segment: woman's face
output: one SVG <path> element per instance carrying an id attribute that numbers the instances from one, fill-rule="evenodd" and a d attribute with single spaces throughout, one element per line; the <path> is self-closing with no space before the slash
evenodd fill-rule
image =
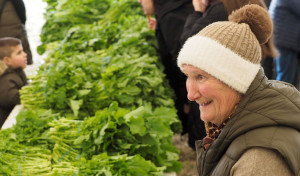
<path id="1" fill-rule="evenodd" d="M 223 121 L 229 117 L 234 110 L 235 105 L 239 103 L 242 95 L 225 84 L 215 78 L 204 71 L 196 67 L 189 65 L 183 65 L 183 71 L 187 77 L 186 85 L 188 93 L 188 99 L 191 101 L 195 101 L 199 104 L 199 108 L 201 113 L 201 119 L 208 122 L 209 121 L 217 125 L 221 125 Z"/>
<path id="2" fill-rule="evenodd" d="M 153 0 L 138 0 L 138 1 L 141 5 L 145 15 L 154 15 L 154 7 Z"/>

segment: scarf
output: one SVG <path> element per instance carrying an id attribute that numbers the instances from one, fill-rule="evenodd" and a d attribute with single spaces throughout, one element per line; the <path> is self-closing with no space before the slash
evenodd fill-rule
<path id="1" fill-rule="evenodd" d="M 205 122 L 205 124 L 206 132 L 207 136 L 203 138 L 203 141 L 202 146 L 204 150 L 208 150 L 207 149 L 214 140 L 217 139 L 217 138 L 222 131 L 224 127 L 225 127 L 227 123 L 230 119 L 231 116 L 235 111 L 238 105 L 235 105 L 233 111 L 225 121 L 219 126 L 216 125 L 211 122 Z"/>

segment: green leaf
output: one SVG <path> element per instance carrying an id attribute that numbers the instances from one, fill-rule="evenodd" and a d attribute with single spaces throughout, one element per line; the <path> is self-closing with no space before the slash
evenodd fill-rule
<path id="1" fill-rule="evenodd" d="M 154 117 L 150 117 L 149 119 L 148 117 L 148 123 L 147 123 L 149 126 L 149 131 L 153 134 L 159 134 L 159 137 L 162 138 L 167 137 L 172 135 L 172 132 L 171 132 L 169 124 L 164 124 L 161 118 Z"/>
<path id="2" fill-rule="evenodd" d="M 127 124 L 130 128 L 130 131 L 134 134 L 138 134 L 142 136 L 145 135 L 146 131 L 144 119 L 143 117 L 145 109 L 142 107 L 139 108 L 125 115 L 124 118 Z"/>
<path id="3" fill-rule="evenodd" d="M 95 140 L 94 142 L 98 145 L 103 143 L 108 141 L 104 141 L 106 137 L 107 136 L 109 135 L 110 136 L 114 133 L 106 132 L 106 131 L 110 129 L 110 130 L 114 130 L 114 131 L 116 130 L 116 126 L 114 122 L 110 121 L 106 123 L 102 128 L 99 135 Z"/>
<path id="4" fill-rule="evenodd" d="M 90 93 L 92 91 L 88 89 L 83 89 L 85 90 L 79 90 L 78 93 L 80 97 L 84 96 Z"/>
<path id="5" fill-rule="evenodd" d="M 78 114 L 81 104 L 82 106 L 83 100 L 70 100 L 70 105 L 73 112 L 76 117 L 78 116 Z"/>

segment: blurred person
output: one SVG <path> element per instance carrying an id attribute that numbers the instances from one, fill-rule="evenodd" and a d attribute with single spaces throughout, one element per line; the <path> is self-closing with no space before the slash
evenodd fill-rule
<path id="1" fill-rule="evenodd" d="M 267 8 L 269 8 L 271 1 L 272 0 L 264 0 L 265 5 L 266 3 Z"/>
<path id="2" fill-rule="evenodd" d="M 187 40 L 180 51 L 177 62 L 179 67 L 187 77 L 186 83 L 189 101 L 197 101 L 208 135 L 202 140 L 197 141 L 197 167 L 199 175 L 233 176 L 238 175 L 266 175 L 279 176 L 300 175 L 300 154 L 298 150 L 300 146 L 300 93 L 290 84 L 274 80 L 268 80 L 260 64 L 261 58 L 261 45 L 270 39 L 272 32 L 272 21 L 266 9 L 256 4 L 251 4 L 234 11 L 229 17 L 229 21 L 216 22 L 209 25 Z"/>
<path id="3" fill-rule="evenodd" d="M 0 128 L 2 126 L 8 116 L 15 105 L 20 104 L 20 96 L 19 91 L 23 86 L 27 84 L 27 79 L 25 74 L 24 69 L 27 65 L 27 54 L 23 50 L 21 40 L 16 38 L 6 37 L 4 38 L 0 38 Z"/>
<path id="4" fill-rule="evenodd" d="M 152 30 L 155 30 L 156 26 L 156 19 L 151 17 L 155 13 L 154 9 L 154 5 L 153 0 L 138 0 L 138 1 L 141 5 L 145 15 L 147 16 L 149 28 Z"/>
<path id="5" fill-rule="evenodd" d="M 227 21 L 228 17 L 228 14 L 222 0 L 193 0 L 193 2 L 194 12 L 187 17 L 186 23 L 185 23 L 183 32 L 179 41 L 183 44 L 187 39 L 188 38 L 196 34 L 197 33 L 205 27 L 210 24 L 217 21 Z"/>
<path id="6" fill-rule="evenodd" d="M 179 51 L 182 46 L 179 41 L 183 28 L 186 18 L 193 11 L 192 0 L 137 0 L 141 5 L 145 15 L 148 17 L 148 24 L 151 29 L 155 30 L 155 34 L 158 44 L 158 52 L 163 65 L 164 65 L 164 72 L 166 75 L 166 77 L 175 93 L 175 106 L 177 110 L 177 114 L 181 121 L 183 129 L 182 134 L 189 133 L 188 118 L 188 100 L 186 96 L 187 93 L 185 85 L 185 81 L 186 77 L 180 70 L 177 66 L 176 61 Z M 155 18 L 150 17 L 154 14 Z"/>
<path id="7" fill-rule="evenodd" d="M 271 37 L 270 40 L 261 46 L 262 50 L 262 57 L 261 64 L 268 79 L 276 79 L 276 64 L 275 60 L 277 56 L 276 49 L 275 49 L 273 37 Z"/>
<path id="8" fill-rule="evenodd" d="M 274 25 L 274 40 L 276 48 L 279 54 L 276 60 L 276 69 L 277 75 L 276 79 L 278 80 L 287 82 L 296 86 L 298 77 L 297 54 L 300 50 L 300 10 L 299 12 L 300 4 L 300 0 L 272 0 L 269 8 L 269 12 L 273 21 Z"/>
<path id="9" fill-rule="evenodd" d="M 26 11 L 25 6 L 23 0 L 0 0 L 0 38 L 3 37 L 13 37 L 17 38 L 21 40 L 24 48 L 24 50 L 27 54 L 28 61 L 28 65 L 31 65 L 33 62 L 32 55 L 29 43 L 25 26 L 26 20 Z"/>

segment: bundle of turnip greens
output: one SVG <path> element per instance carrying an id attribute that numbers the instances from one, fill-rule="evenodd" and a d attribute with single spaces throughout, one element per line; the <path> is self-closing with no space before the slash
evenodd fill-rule
<path id="1" fill-rule="evenodd" d="M 48 5 L 45 16 L 46 22 L 42 30 L 41 38 L 42 44 L 38 50 L 41 54 L 47 52 L 45 63 L 39 69 L 36 76 L 32 77 L 30 84 L 21 90 L 21 101 L 25 108 L 17 117 L 17 123 L 13 128 L 0 131 L 1 149 L 10 146 L 6 150 L 0 150 L 2 158 L 10 158 L 0 160 L 1 165 L 0 174 L 5 175 L 84 175 L 101 175 L 108 176 L 112 175 L 153 176 L 164 175 L 165 172 L 180 171 L 179 152 L 171 141 L 173 134 L 181 131 L 181 125 L 176 114 L 173 98 L 174 94 L 165 78 L 162 65 L 157 55 L 154 33 L 149 28 L 140 6 L 136 0 L 44 0 Z M 30 155 L 34 150 L 38 155 Z"/>
<path id="2" fill-rule="evenodd" d="M 171 142 L 171 137 L 173 133 L 170 128 L 170 124 L 177 124 L 175 109 L 163 108 L 156 108 L 153 112 L 151 107 L 140 107 L 134 110 L 120 108 L 115 101 L 108 107 L 96 112 L 94 116 L 85 118 L 84 120 L 75 120 L 70 118 L 60 117 L 48 110 L 25 110 L 20 113 L 17 118 L 17 124 L 10 129 L 0 131 L 1 145 L 1 156 L 11 159 L 0 161 L 4 169 L 26 173 L 23 169 L 33 172 L 42 172 L 46 174 L 58 174 L 71 175 L 77 173 L 83 174 L 92 173 L 115 173 L 111 175 L 117 175 L 120 173 L 130 173 L 135 176 L 134 171 L 138 173 L 148 173 L 142 175 L 163 175 L 163 172 L 180 170 L 181 164 L 177 162 L 178 158 L 178 152 Z M 104 168 L 99 170 L 94 166 L 100 166 Z M 20 165 L 22 169 L 14 169 Z"/>
<path id="3" fill-rule="evenodd" d="M 42 176 L 51 175 L 52 170 L 51 167 L 51 150 L 49 150 L 47 145 L 23 145 L 18 139 L 20 135 L 16 130 L 15 128 L 11 129 L 0 130 L 0 139 L 1 137 L 0 144 L 0 175 L 6 176 L 15 175 L 40 175 Z"/>

